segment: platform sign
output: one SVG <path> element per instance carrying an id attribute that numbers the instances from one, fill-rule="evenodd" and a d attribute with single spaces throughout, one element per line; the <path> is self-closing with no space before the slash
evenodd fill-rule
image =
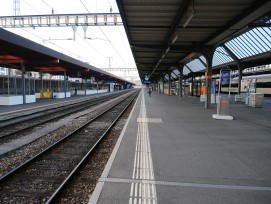
<path id="1" fill-rule="evenodd" d="M 228 97 L 230 98 L 231 81 L 231 70 L 229 69 L 225 69 L 223 70 L 224 69 L 220 70 L 220 78 L 219 89 L 219 93 L 218 95 L 220 96 L 221 85 L 229 85 L 229 95 Z"/>
<path id="2" fill-rule="evenodd" d="M 106 84 L 112 84 L 114 82 L 112 81 L 107 81 Z"/>
<path id="3" fill-rule="evenodd" d="M 233 117 L 229 115 L 229 104 L 230 98 L 231 80 L 231 70 L 229 69 L 225 69 L 227 70 L 221 70 L 220 73 L 220 77 L 219 90 L 218 94 L 219 98 L 217 106 L 217 114 L 213 114 L 213 118 L 215 119 L 232 120 L 233 120 Z M 229 87 L 229 93 L 228 98 L 220 96 L 221 85 L 228 85 Z"/>
<path id="4" fill-rule="evenodd" d="M 149 80 L 144 80 L 144 83 L 147 84 L 147 85 L 151 83 Z"/>
<path id="5" fill-rule="evenodd" d="M 230 82 L 231 70 L 221 70 L 220 77 L 222 86 L 223 85 L 230 84 Z"/>

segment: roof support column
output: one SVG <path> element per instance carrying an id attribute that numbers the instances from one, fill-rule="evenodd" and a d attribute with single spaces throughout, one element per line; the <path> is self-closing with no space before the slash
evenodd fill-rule
<path id="1" fill-rule="evenodd" d="M 98 79 L 96 79 L 96 83 L 97 83 L 96 85 L 97 93 L 98 95 L 98 90 L 99 88 L 98 83 Z"/>
<path id="2" fill-rule="evenodd" d="M 241 93 L 241 82 L 243 75 L 243 69 L 244 65 L 239 63 L 238 64 L 237 63 L 239 72 L 238 79 L 238 95 L 242 94 Z"/>
<path id="3" fill-rule="evenodd" d="M 183 91 L 182 93 L 183 87 L 183 82 L 182 84 L 183 78 L 183 65 L 181 65 L 179 69 L 178 69 L 180 73 L 179 76 L 179 99 L 182 99 L 183 97 Z"/>
<path id="4" fill-rule="evenodd" d="M 158 82 L 158 93 L 160 93 L 160 91 L 161 85 L 160 87 L 161 83 L 161 77 Z"/>
<path id="5" fill-rule="evenodd" d="M 26 104 L 26 92 L 25 77 L 25 67 L 23 63 L 21 63 L 22 77 L 22 92 L 23 100 L 23 104 Z"/>
<path id="6" fill-rule="evenodd" d="M 85 97 L 87 95 L 87 91 L 86 84 L 87 80 L 86 76 L 84 80 L 85 84 L 84 82 L 84 87 Z"/>
<path id="7" fill-rule="evenodd" d="M 165 77 L 164 75 L 162 79 L 163 87 L 163 95 L 164 93 L 164 84 L 165 86 L 164 81 L 165 81 L 164 78 Z"/>
<path id="8" fill-rule="evenodd" d="M 44 90 L 43 89 L 43 77 L 42 72 L 39 72 L 40 78 L 40 85 L 39 88 L 42 89 L 38 91 Z M 40 95 L 40 97 L 41 97 L 41 96 Z"/>
<path id="9" fill-rule="evenodd" d="M 171 87 L 171 70 L 168 74 L 169 78 L 169 82 L 168 80 L 169 84 L 168 88 L 169 90 L 168 89 L 168 94 L 170 97 Z"/>
<path id="10" fill-rule="evenodd" d="M 65 98 L 67 98 L 67 95 L 66 90 L 67 92 L 66 87 L 66 79 L 67 81 L 66 76 L 66 71 L 64 71 L 64 88 Z"/>
<path id="11" fill-rule="evenodd" d="M 7 81 L 8 79 L 7 83 L 8 81 L 7 86 L 7 87 L 8 93 L 7 91 L 9 97 L 10 95 L 10 77 L 11 75 L 10 68 L 8 68 L 8 74 Z M 4 87 L 4 86 L 3 85 L 3 87 Z"/>
<path id="12" fill-rule="evenodd" d="M 206 85 L 207 91 L 205 103 L 205 108 L 208 109 L 210 108 L 211 102 L 211 93 L 212 77 L 212 61 L 215 49 L 210 47 L 210 48 L 205 49 L 203 52 L 203 54 L 206 59 L 207 64 L 206 73 Z"/>
<path id="13" fill-rule="evenodd" d="M 194 96 L 194 73 L 191 78 L 191 96 Z"/>

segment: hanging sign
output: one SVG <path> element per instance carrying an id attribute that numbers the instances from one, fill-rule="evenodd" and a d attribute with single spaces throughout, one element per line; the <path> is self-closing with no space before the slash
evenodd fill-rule
<path id="1" fill-rule="evenodd" d="M 151 82 L 148 80 L 144 80 L 145 85 L 146 84 L 150 84 Z"/>

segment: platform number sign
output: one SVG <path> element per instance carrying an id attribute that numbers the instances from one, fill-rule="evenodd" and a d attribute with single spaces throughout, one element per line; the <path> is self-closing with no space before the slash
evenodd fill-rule
<path id="1" fill-rule="evenodd" d="M 228 97 L 230 98 L 231 81 L 231 70 L 229 69 L 224 69 L 223 71 L 223 68 L 220 72 L 220 79 L 219 90 L 219 94 L 220 96 L 221 85 L 229 85 L 229 95 Z"/>
<path id="2" fill-rule="evenodd" d="M 221 84 L 223 85 L 230 84 L 230 82 L 231 70 L 221 70 Z"/>

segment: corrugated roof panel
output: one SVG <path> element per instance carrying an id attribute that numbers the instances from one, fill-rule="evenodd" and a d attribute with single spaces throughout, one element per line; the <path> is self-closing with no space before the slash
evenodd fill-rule
<path id="1" fill-rule="evenodd" d="M 226 63 L 234 61 L 229 55 L 223 47 L 218 47 L 215 51 L 213 58 L 212 65 L 213 66 L 221 65 L 222 64 L 226 64 Z"/>
<path id="2" fill-rule="evenodd" d="M 199 57 L 206 65 L 207 63 L 206 58 L 202 55 Z"/>
<path id="3" fill-rule="evenodd" d="M 179 76 L 179 71 L 177 70 L 173 70 L 171 73 L 171 78 L 175 80 L 179 78 L 179 77 L 178 74 Z"/>
<path id="4" fill-rule="evenodd" d="M 230 41 L 225 44 L 236 56 L 241 59 L 244 58 L 251 57 L 251 56 L 271 51 L 271 45 L 270 47 L 271 37 L 271 30 L 270 28 L 266 28 L 258 27 L 260 28 L 255 28 L 237 37 Z"/>
<path id="5" fill-rule="evenodd" d="M 183 75 L 188 75 L 190 72 L 190 70 L 186 67 L 184 67 L 183 70 Z"/>
<path id="6" fill-rule="evenodd" d="M 194 72 L 205 70 L 206 68 L 199 59 L 195 59 L 190 62 L 185 65 L 187 66 Z"/>

